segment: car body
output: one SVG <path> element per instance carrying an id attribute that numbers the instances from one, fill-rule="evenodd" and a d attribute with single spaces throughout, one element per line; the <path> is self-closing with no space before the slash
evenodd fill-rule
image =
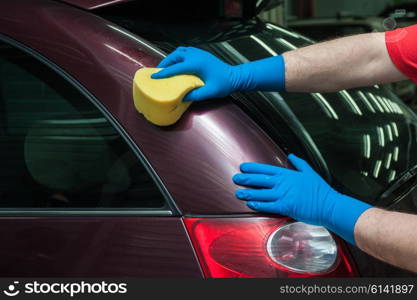
<path id="1" fill-rule="evenodd" d="M 292 168 L 286 157 L 287 152 L 294 152 L 307 159 L 321 174 L 344 192 L 376 204 L 381 200 L 378 196 L 385 191 L 416 163 L 411 154 L 417 143 L 414 138 L 407 143 L 405 133 L 411 134 L 416 127 L 417 117 L 384 88 L 379 86 L 356 91 L 359 96 L 366 94 L 360 109 L 347 91 L 332 95 L 311 94 L 306 96 L 271 93 L 237 94 L 222 100 L 194 104 L 175 125 L 161 128 L 150 124 L 135 110 L 132 97 L 132 79 L 137 69 L 154 66 L 178 44 L 199 46 L 234 64 L 273 55 L 309 42 L 306 38 L 280 27 L 265 23 L 253 17 L 246 19 L 194 21 L 180 22 L 168 18 L 160 23 L 148 18 L 148 11 L 139 9 L 142 1 L 92 1 L 87 6 L 83 1 L 5 0 L 0 3 L 0 34 L 2 57 L 0 68 L 3 121 L 1 146 L 3 152 L 0 231 L 2 236 L 0 271 L 6 277 L 68 277 L 303 277 L 345 277 L 363 275 L 409 275 L 372 259 L 354 247 L 349 250 L 344 242 L 334 236 L 339 254 L 335 263 L 324 272 L 311 273 L 285 268 L 271 261 L 264 245 L 274 231 L 294 222 L 286 217 L 262 215 L 254 212 L 234 196 L 236 187 L 231 180 L 242 162 L 254 161 Z M 385 151 L 375 153 L 374 139 L 382 133 L 367 115 L 373 113 L 379 122 L 398 122 L 399 135 L 390 128 L 396 139 L 392 147 L 408 145 L 407 149 L 398 150 L 395 161 L 396 175 L 389 171 L 373 178 L 367 175 L 355 143 L 346 146 L 343 133 L 353 135 L 354 129 L 338 125 L 339 117 L 356 120 L 363 128 L 376 131 L 369 134 L 370 155 L 385 155 Z M 386 194 L 384 205 L 413 210 L 412 187 L 399 199 Z M 300 115 L 300 105 L 308 108 L 308 101 L 315 103 L 318 116 Z M 318 134 L 317 125 L 331 128 L 330 135 L 336 142 Z M 364 105 L 371 100 L 373 112 L 365 112 Z M 354 188 L 372 187 L 363 194 Z M 358 109 L 365 118 L 358 119 Z"/>

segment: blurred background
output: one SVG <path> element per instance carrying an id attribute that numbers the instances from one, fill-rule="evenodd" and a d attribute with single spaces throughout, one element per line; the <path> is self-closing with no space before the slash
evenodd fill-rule
<path id="1" fill-rule="evenodd" d="M 381 32 L 411 25 L 417 24 L 417 0 L 372 0 L 368 1 L 358 0 L 269 0 L 264 2 L 259 15 L 262 19 L 290 28 L 295 31 L 304 35 L 315 41 L 322 41 L 348 35 L 371 32 Z M 417 112 L 417 86 L 409 80 L 391 85 L 393 91 L 405 102 Z"/>

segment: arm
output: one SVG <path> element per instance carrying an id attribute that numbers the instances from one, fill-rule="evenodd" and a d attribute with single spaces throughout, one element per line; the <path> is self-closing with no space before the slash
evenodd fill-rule
<path id="1" fill-rule="evenodd" d="M 165 69 L 151 76 L 155 79 L 164 78 L 180 74 L 194 74 L 198 76 L 205 82 L 205 86 L 190 92 L 183 101 L 197 101 L 212 98 L 222 97 L 237 91 L 281 91 L 285 89 L 290 92 L 328 92 L 363 86 L 399 81 L 406 78 L 393 64 L 387 50 L 384 33 L 370 33 L 342 38 L 287 52 L 281 55 L 235 66 L 228 65 L 206 51 L 191 47 L 179 47 L 157 66 Z"/>
<path id="2" fill-rule="evenodd" d="M 389 83 L 406 79 L 406 78 L 394 65 L 388 53 L 385 42 L 385 33 L 372 33 L 346 37 L 313 45 L 284 53 L 284 57 L 286 68 L 286 90 L 290 92 L 332 92 L 350 88 Z"/>
<path id="3" fill-rule="evenodd" d="M 246 201 L 250 208 L 257 211 L 288 216 L 296 220 L 315 225 L 324 226 L 350 243 L 359 246 L 362 250 L 375 257 L 393 265 L 417 272 L 417 216 L 394 212 L 390 212 L 375 208 L 361 201 L 339 193 L 333 189 L 303 160 L 291 154 L 288 158 L 297 170 L 291 170 L 279 167 L 254 163 L 245 163 L 240 166 L 242 173 L 236 174 L 233 178 L 234 183 L 248 188 L 236 190 L 236 197 Z"/>
<path id="4" fill-rule="evenodd" d="M 417 216 L 403 213 L 387 211 L 377 208 L 373 208 L 364 212 L 358 220 L 355 227 L 355 239 L 359 248 L 371 255 L 379 259 L 394 265 L 417 273 Z"/>

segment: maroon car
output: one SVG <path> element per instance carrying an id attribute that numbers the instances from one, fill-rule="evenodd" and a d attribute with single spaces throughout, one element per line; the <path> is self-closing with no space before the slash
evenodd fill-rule
<path id="1" fill-rule="evenodd" d="M 283 28 L 256 19 L 259 7 L 238 1 L 206 1 L 197 7 L 190 5 L 189 1 L 179 1 L 177 7 L 164 10 L 156 1 L 65 0 L 1 0 L 0 5 L 0 144 L 2 177 L 0 183 L 0 276 L 87 277 L 337 277 L 401 275 L 400 271 L 371 259 L 355 247 L 349 246 L 323 228 L 296 222 L 286 217 L 262 215 L 250 210 L 245 203 L 233 197 L 237 186 L 231 180 L 242 162 L 254 161 L 292 168 L 286 158 L 286 153 L 293 152 L 307 159 L 317 171 L 341 191 L 375 204 L 412 210 L 414 182 L 403 177 L 417 161 L 406 154 L 416 152 L 417 117 L 383 86 L 331 94 L 291 95 L 272 93 L 243 93 L 219 100 L 193 104 L 177 124 L 167 127 L 157 127 L 146 121 L 135 109 L 132 97 L 132 79 L 137 69 L 153 67 L 170 51 L 180 44 L 201 47 L 234 64 L 270 56 L 309 43 L 307 39 Z M 379 162 L 377 166 L 371 165 L 369 157 Z M 407 132 L 412 138 L 405 142 Z M 390 161 L 384 159 L 389 151 Z"/>

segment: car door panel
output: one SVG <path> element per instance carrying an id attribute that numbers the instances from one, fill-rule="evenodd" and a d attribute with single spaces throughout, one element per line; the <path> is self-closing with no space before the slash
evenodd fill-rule
<path id="1" fill-rule="evenodd" d="M 0 234 L 1 238 L 0 257 L 0 271 L 1 277 L 148 277 L 201 277 L 201 273 L 195 256 L 180 218 L 159 217 L 1 217 L 0 222 Z"/>

